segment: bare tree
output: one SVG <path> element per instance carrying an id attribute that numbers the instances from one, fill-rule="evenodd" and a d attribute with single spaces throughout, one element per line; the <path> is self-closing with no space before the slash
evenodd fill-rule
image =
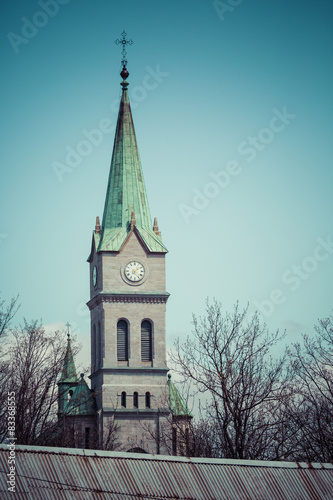
<path id="1" fill-rule="evenodd" d="M 226 313 L 223 318 L 221 306 L 215 299 L 211 305 L 207 300 L 206 316 L 198 319 L 193 315 L 194 333 L 182 344 L 176 342 L 176 355 L 171 355 L 179 373 L 187 380 L 193 381 L 199 394 L 205 394 L 208 402 L 205 408 L 205 420 L 211 423 L 205 428 L 205 421 L 197 426 L 195 440 L 200 441 L 200 435 L 208 437 L 209 454 L 230 458 L 277 459 L 285 455 L 286 450 L 278 445 L 281 413 L 286 402 L 290 396 L 290 390 L 286 369 L 287 350 L 283 350 L 282 354 L 273 359 L 269 352 L 284 337 L 277 331 L 271 334 L 265 325 L 261 325 L 257 314 L 246 320 L 247 308 L 241 312 L 237 303 L 232 314 Z M 204 453 L 205 446 L 202 441 L 195 453 Z M 215 448 L 211 442 L 214 434 Z"/>
<path id="2" fill-rule="evenodd" d="M 112 451 L 117 450 L 120 446 L 120 442 L 118 436 L 118 431 L 120 430 L 120 426 L 115 420 L 114 414 L 111 418 L 109 416 L 107 424 L 103 430 L 103 439 L 102 444 L 96 442 L 96 449 L 100 449 Z"/>
<path id="3" fill-rule="evenodd" d="M 9 391 L 15 393 L 16 423 L 15 435 L 18 444 L 50 444 L 53 438 L 51 429 L 57 427 L 58 391 L 57 385 L 63 365 L 66 343 L 61 332 L 57 332 L 46 334 L 45 330 L 35 321 L 29 323 L 25 321 L 23 327 L 12 331 L 14 340 L 10 343 L 8 348 L 6 384 L 0 390 L 6 395 Z"/>
<path id="4" fill-rule="evenodd" d="M 2 340 L 6 337 L 11 321 L 15 315 L 19 307 L 17 303 L 18 299 L 18 296 L 11 298 L 9 305 L 5 306 L 5 301 L 0 299 L 0 340 Z"/>
<path id="5" fill-rule="evenodd" d="M 20 306 L 17 304 L 18 296 L 11 299 L 10 303 L 6 305 L 5 301 L 0 299 L 0 443 L 6 435 L 8 430 L 8 423 L 7 419 L 8 409 L 8 389 L 10 377 L 10 362 L 7 353 L 8 349 L 7 342 L 7 338 L 10 324 Z"/>
<path id="6" fill-rule="evenodd" d="M 298 438 L 299 446 L 294 458 L 310 461 L 319 461 L 328 462 L 333 460 L 333 315 L 320 321 L 315 327 L 316 335 L 314 339 L 304 334 L 302 343 L 293 344 L 294 350 L 290 352 L 292 369 L 295 382 L 295 397 L 296 403 L 289 412 L 289 421 L 298 427 Z"/>
<path id="7" fill-rule="evenodd" d="M 208 417 L 201 415 L 198 419 L 191 421 L 191 439 L 190 456 L 201 457 L 213 458 L 217 458 L 221 456 L 220 449 L 217 442 L 216 437 L 214 422 Z"/>
<path id="8" fill-rule="evenodd" d="M 4 301 L 0 301 L 0 348 L 2 347 L 0 354 L 0 443 L 8 436 L 8 393 L 10 393 L 11 408 L 15 406 L 15 436 L 17 444 L 28 444 L 73 447 L 78 440 L 78 434 L 82 426 L 80 421 L 80 407 L 86 409 L 88 405 L 93 405 L 94 395 L 89 393 L 77 395 L 71 399 L 71 404 L 66 406 L 63 412 L 58 419 L 58 405 L 59 391 L 64 390 L 67 397 L 68 387 L 64 389 L 57 384 L 62 372 L 67 343 L 62 332 L 46 333 L 42 326 L 35 321 L 30 322 L 24 321 L 23 327 L 10 330 L 10 323 L 17 310 L 17 298 L 13 298 L 7 307 Z M 103 449 L 116 449 L 119 444 L 117 438 L 118 425 L 111 418 L 104 432 Z M 93 425 L 91 431 L 90 446 L 98 448 L 97 432 Z M 79 347 L 72 338 L 71 344 L 72 354 L 77 354 Z M 10 331 L 11 337 L 7 340 L 7 335 Z"/>

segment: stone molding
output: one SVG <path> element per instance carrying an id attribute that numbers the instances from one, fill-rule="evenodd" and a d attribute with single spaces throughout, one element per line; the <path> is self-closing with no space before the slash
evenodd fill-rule
<path id="1" fill-rule="evenodd" d="M 94 309 L 98 305 L 103 302 L 126 303 L 142 303 L 157 304 L 166 303 L 170 295 L 166 292 L 162 294 L 141 294 L 115 293 L 104 293 L 102 292 L 86 303 L 90 310 Z"/>
<path id="2" fill-rule="evenodd" d="M 121 367 L 107 367 L 107 366 L 98 369 L 89 376 L 90 379 L 101 373 L 109 375 L 118 375 L 126 373 L 127 374 L 136 375 L 140 373 L 144 372 L 146 376 L 149 372 L 154 375 L 158 374 L 166 377 L 167 373 L 171 370 L 167 367 L 161 367 L 141 366 L 131 367 L 127 366 Z"/>

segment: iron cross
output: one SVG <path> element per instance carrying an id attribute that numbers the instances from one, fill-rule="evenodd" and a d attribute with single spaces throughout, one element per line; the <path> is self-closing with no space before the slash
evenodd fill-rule
<path id="1" fill-rule="evenodd" d="M 126 67 L 128 60 L 127 62 L 126 56 L 127 54 L 126 49 L 126 45 L 132 45 L 133 43 L 134 42 L 130 39 L 131 40 L 126 40 L 127 34 L 124 30 L 123 31 L 121 34 L 122 35 L 122 39 L 118 39 L 114 41 L 117 45 L 121 44 L 122 46 L 122 56 L 123 58 L 121 62 L 124 67 Z"/>
<path id="2" fill-rule="evenodd" d="M 68 340 L 70 338 L 70 334 L 69 329 L 71 325 L 70 325 L 68 321 L 66 325 L 65 325 L 67 328 L 67 334 Z"/>

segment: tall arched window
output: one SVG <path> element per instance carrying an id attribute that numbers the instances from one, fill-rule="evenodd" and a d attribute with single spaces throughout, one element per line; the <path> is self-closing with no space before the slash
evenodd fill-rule
<path id="1" fill-rule="evenodd" d="M 146 320 L 141 323 L 141 360 L 144 361 L 152 361 L 152 325 L 150 321 Z"/>
<path id="2" fill-rule="evenodd" d="M 101 354 L 102 350 L 101 341 L 101 325 L 99 320 L 97 330 L 97 336 L 96 355 L 96 369 L 99 369 L 101 366 Z"/>
<path id="3" fill-rule="evenodd" d="M 145 404 L 146 408 L 150 408 L 151 406 L 151 397 L 150 392 L 146 392 L 145 395 Z"/>
<path id="4" fill-rule="evenodd" d="M 119 320 L 117 324 L 117 360 L 120 361 L 128 361 L 128 325 L 126 321 L 124 320 Z"/>
<path id="5" fill-rule="evenodd" d="M 138 408 L 138 392 L 134 392 L 133 395 L 133 406 L 134 408 Z"/>
<path id="6" fill-rule="evenodd" d="M 121 406 L 125 408 L 126 408 L 126 392 L 122 392 L 121 395 Z"/>
<path id="7" fill-rule="evenodd" d="M 97 369 L 96 365 L 97 361 L 97 349 L 96 330 L 96 326 L 94 323 L 93 327 L 92 344 L 91 348 L 92 350 L 92 360 L 93 370 L 96 371 Z"/>

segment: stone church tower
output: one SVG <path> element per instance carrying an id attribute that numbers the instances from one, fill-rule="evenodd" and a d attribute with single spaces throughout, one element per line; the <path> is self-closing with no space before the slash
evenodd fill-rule
<path id="1" fill-rule="evenodd" d="M 61 378 L 58 383 L 59 393 L 58 402 L 59 431 L 56 437 L 64 446 L 101 449 L 110 449 L 114 445 L 124 451 L 138 451 L 151 453 L 180 455 L 189 454 L 191 414 L 171 379 L 166 360 L 166 305 L 169 295 L 166 290 L 165 269 L 165 255 L 168 251 L 163 244 L 156 217 L 152 223 L 136 139 L 128 93 L 128 76 L 125 46 L 130 42 L 123 31 L 123 39 L 115 42 L 123 44 L 122 76 L 122 91 L 102 221 L 97 216 L 89 260 L 90 267 L 90 299 L 88 304 L 91 320 L 91 390 L 87 385 L 82 374 L 78 380 L 72 353 L 68 325 L 68 340 Z"/>
<path id="2" fill-rule="evenodd" d="M 167 453 L 162 436 L 170 411 L 167 379 L 166 344 L 166 305 L 169 295 L 166 291 L 165 270 L 165 256 L 167 250 L 163 243 L 156 219 L 152 223 L 133 122 L 128 93 L 126 61 L 121 72 L 122 82 L 122 91 L 103 215 L 102 225 L 97 217 L 93 234 L 91 251 L 88 261 L 90 265 L 90 299 L 88 305 L 91 317 L 91 387 L 96 396 L 97 410 L 97 430 L 101 447 L 114 423 L 118 426 L 117 436 L 124 451 L 133 450 L 154 453 Z"/>

